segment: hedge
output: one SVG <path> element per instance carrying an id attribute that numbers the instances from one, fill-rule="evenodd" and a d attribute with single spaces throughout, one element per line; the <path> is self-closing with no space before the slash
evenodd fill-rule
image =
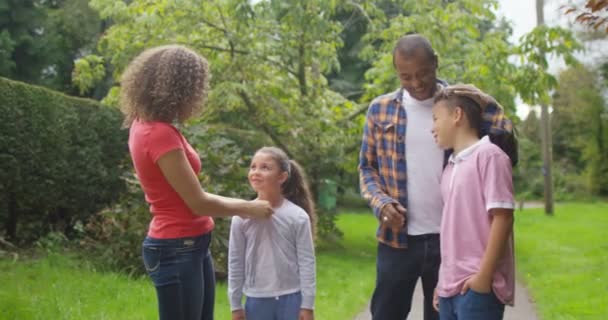
<path id="1" fill-rule="evenodd" d="M 120 129 L 122 117 L 118 110 L 101 105 L 96 101 L 72 97 L 40 87 L 0 78 L 0 177 L 0 226 L 9 238 L 31 239 L 41 235 L 52 229 L 56 231 L 69 231 L 79 221 L 83 221 L 89 216 L 114 202 L 126 188 L 122 176 L 128 159 L 127 132 Z"/>

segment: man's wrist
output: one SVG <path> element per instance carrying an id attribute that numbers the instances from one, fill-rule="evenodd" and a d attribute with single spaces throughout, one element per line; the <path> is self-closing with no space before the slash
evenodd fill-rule
<path id="1" fill-rule="evenodd" d="M 378 218 L 381 222 L 385 214 L 385 210 L 386 206 L 391 205 L 393 205 L 393 202 L 388 202 L 380 206 L 379 211 Z"/>

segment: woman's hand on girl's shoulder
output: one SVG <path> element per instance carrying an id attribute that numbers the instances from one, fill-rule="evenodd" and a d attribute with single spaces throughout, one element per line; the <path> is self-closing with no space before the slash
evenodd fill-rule
<path id="1" fill-rule="evenodd" d="M 248 202 L 247 207 L 244 213 L 240 217 L 247 218 L 267 218 L 271 216 L 274 212 L 269 202 L 265 200 L 253 200 Z"/>
<path id="2" fill-rule="evenodd" d="M 243 309 L 239 310 L 232 311 L 232 320 L 246 320 L 245 314 Z"/>
<path id="3" fill-rule="evenodd" d="M 314 320 L 314 311 L 310 309 L 302 309 L 300 310 L 299 319 L 297 320 Z"/>

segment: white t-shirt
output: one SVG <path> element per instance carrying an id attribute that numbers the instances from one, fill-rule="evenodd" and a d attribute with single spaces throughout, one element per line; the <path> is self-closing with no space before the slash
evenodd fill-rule
<path id="1" fill-rule="evenodd" d="M 433 103 L 433 98 L 422 101 L 414 99 L 404 90 L 402 103 L 407 115 L 407 123 L 405 155 L 407 163 L 407 189 L 408 195 L 407 222 L 409 235 L 418 235 L 432 233 L 439 233 L 443 206 L 440 185 L 444 159 L 444 152 L 435 142 L 431 131 L 433 123 L 431 110 Z"/>

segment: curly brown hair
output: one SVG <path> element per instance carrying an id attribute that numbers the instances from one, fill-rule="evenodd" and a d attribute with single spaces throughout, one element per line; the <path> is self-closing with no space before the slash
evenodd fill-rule
<path id="1" fill-rule="evenodd" d="M 129 127 L 135 118 L 147 121 L 176 122 L 180 123 L 201 112 L 208 93 L 210 76 L 208 63 L 206 59 L 189 48 L 178 45 L 167 45 L 146 50 L 136 57 L 129 65 L 123 74 L 121 80 L 121 95 L 120 100 L 121 110 L 125 115 L 124 126 Z"/>

